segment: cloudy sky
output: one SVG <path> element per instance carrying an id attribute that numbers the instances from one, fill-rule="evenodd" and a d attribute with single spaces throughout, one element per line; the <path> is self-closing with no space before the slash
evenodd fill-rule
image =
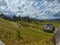
<path id="1" fill-rule="evenodd" d="M 43 19 L 56 19 L 60 18 L 60 0 L 0 0 L 0 13 L 3 13 L 7 15 L 15 15 L 20 16 L 18 15 L 24 16 L 28 16 L 32 18 Z"/>

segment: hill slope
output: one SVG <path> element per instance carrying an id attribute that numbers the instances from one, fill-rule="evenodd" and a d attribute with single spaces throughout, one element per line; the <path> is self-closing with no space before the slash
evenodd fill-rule
<path id="1" fill-rule="evenodd" d="M 34 22 L 30 22 L 18 21 L 16 22 L 5 20 L 1 18 L 0 19 L 0 40 L 1 40 L 7 45 L 54 45 L 53 40 L 53 33 L 44 32 L 42 28 L 44 28 L 42 26 L 47 22 L 40 22 L 36 23 Z M 50 22 L 52 23 L 56 26 L 60 25 L 58 24 L 60 23 L 55 22 L 57 23 L 54 22 Z M 50 23 L 49 21 L 48 23 Z"/>

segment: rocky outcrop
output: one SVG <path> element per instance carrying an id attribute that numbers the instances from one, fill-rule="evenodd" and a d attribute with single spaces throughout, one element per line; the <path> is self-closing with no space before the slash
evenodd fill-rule
<path id="1" fill-rule="evenodd" d="M 56 45 L 60 45 L 60 28 L 57 28 L 54 33 L 55 43 Z"/>
<path id="2" fill-rule="evenodd" d="M 5 45 L 1 40 L 0 41 L 0 45 Z"/>
<path id="3" fill-rule="evenodd" d="M 48 23 L 44 25 L 43 28 L 45 31 L 54 31 L 55 29 L 54 25 L 52 24 L 48 24 Z"/>

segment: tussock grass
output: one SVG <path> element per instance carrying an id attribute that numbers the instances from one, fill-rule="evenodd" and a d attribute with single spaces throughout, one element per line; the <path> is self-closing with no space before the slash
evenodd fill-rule
<path id="1" fill-rule="evenodd" d="M 38 23 L 32 22 L 28 22 L 20 21 L 14 22 L 2 19 L 1 17 L 0 20 L 0 40 L 1 40 L 7 45 L 54 45 L 53 40 L 53 38 L 54 34 L 52 33 L 48 33 L 43 31 L 43 26 L 46 22 L 45 21 L 43 22 L 36 22 Z M 55 25 L 54 26 L 58 27 L 60 24 L 57 22 L 49 22 L 47 23 L 51 23 Z"/>

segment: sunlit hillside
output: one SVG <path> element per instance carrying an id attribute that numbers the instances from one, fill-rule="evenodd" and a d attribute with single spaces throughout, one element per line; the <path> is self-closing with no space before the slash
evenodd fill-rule
<path id="1" fill-rule="evenodd" d="M 26 22 L 22 21 L 16 21 L 16 22 L 3 19 L 4 18 L 0 18 L 0 40 L 1 40 L 7 45 L 54 45 L 53 38 L 54 34 L 52 33 L 50 33 L 43 31 L 43 25 L 46 23 L 51 23 L 56 27 L 58 27 L 60 25 L 59 22 L 47 21 L 48 20 L 39 22 L 32 22 L 34 21 L 30 22 L 24 21 Z"/>

